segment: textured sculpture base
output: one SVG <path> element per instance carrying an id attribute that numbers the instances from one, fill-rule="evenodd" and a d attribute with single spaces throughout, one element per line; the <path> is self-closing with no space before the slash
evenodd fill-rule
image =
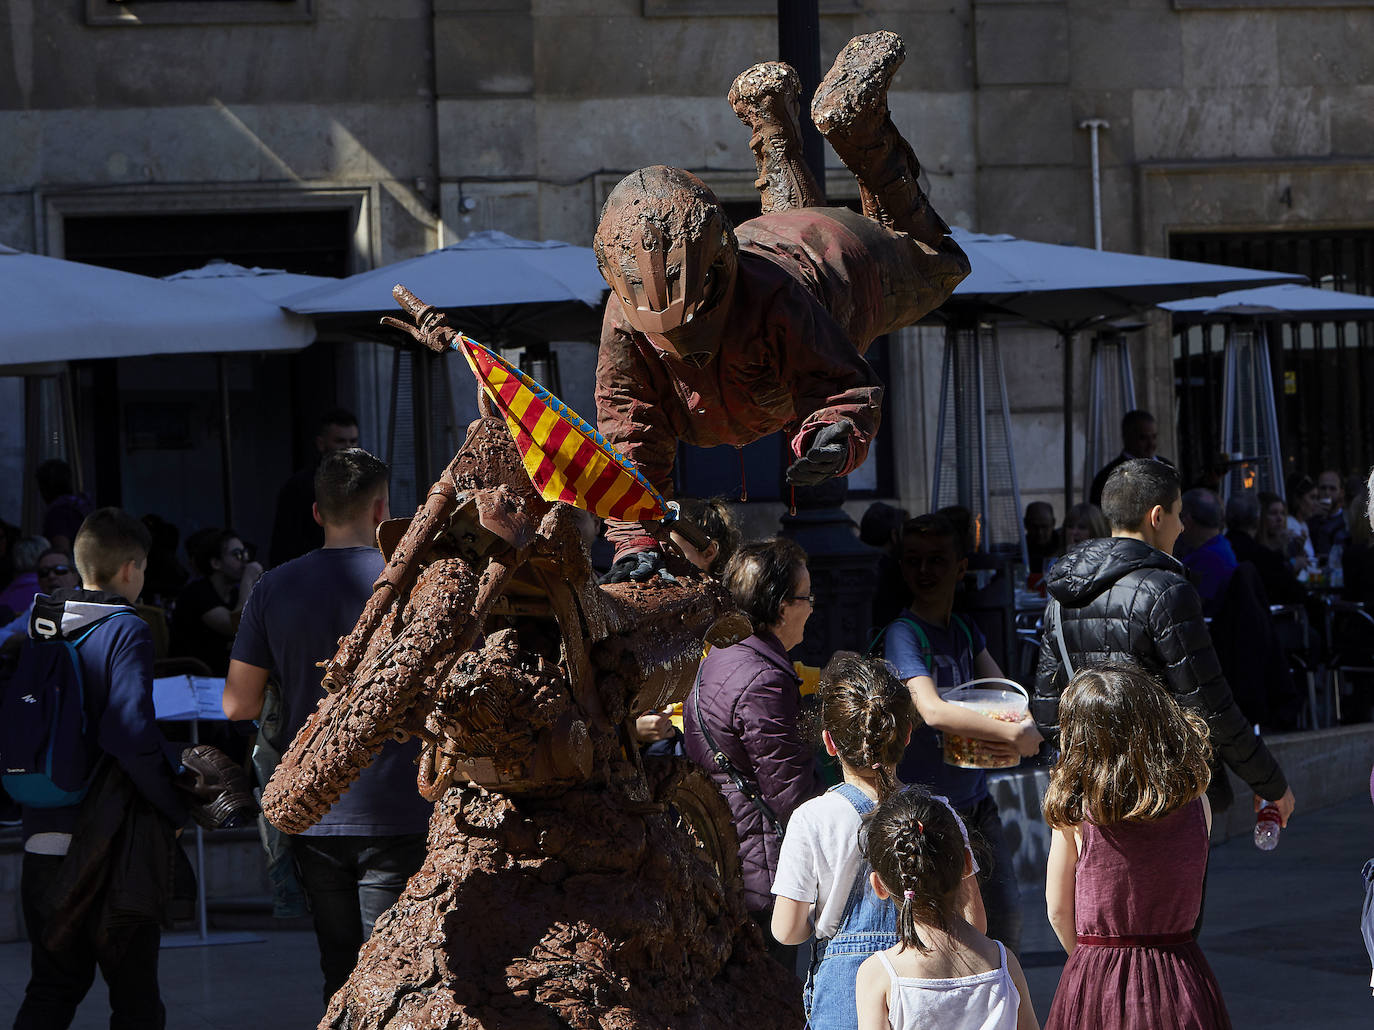
<path id="1" fill-rule="evenodd" d="M 551 800 L 505 796 L 474 787 L 454 788 L 439 802 L 430 825 L 429 856 L 396 905 L 379 920 L 348 983 L 332 999 L 323 1025 L 340 1029 L 433 1028 L 661 1030 L 665 1028 L 801 1028 L 799 982 L 765 954 L 760 930 L 744 911 L 739 889 L 722 889 L 722 881 L 661 803 L 629 801 L 613 786 L 571 790 Z M 675 788 L 688 767 L 677 763 L 656 789 L 664 797 Z"/>

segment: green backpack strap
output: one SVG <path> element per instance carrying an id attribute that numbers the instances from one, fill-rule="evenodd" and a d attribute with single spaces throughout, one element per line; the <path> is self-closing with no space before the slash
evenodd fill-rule
<path id="1" fill-rule="evenodd" d="M 886 633 L 896 621 L 900 621 L 909 625 L 915 634 L 922 653 L 923 662 L 928 670 L 933 670 L 934 652 L 927 633 L 915 619 L 903 614 L 879 631 L 865 652 L 866 657 L 873 657 Z M 964 635 L 971 652 L 973 647 L 973 638 L 971 630 L 966 621 L 956 614 L 951 613 L 951 619 Z"/>
<path id="2" fill-rule="evenodd" d="M 931 669 L 934 657 L 933 648 L 925 631 L 915 619 L 903 614 L 891 623 L 885 626 L 878 632 L 865 653 L 866 657 L 872 657 L 876 655 L 880 645 L 888 630 L 897 622 L 903 622 L 910 626 L 915 634 L 922 653 L 922 657 L 927 669 Z M 969 632 L 965 626 L 965 633 Z"/>

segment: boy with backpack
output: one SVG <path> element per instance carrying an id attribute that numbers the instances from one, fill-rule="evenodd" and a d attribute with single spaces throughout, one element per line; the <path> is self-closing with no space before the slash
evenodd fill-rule
<path id="1" fill-rule="evenodd" d="M 120 865 L 105 840 L 93 839 L 109 827 L 136 849 L 156 839 L 170 864 L 175 833 L 188 814 L 186 800 L 174 784 L 180 756 L 155 725 L 152 694 L 153 643 L 149 628 L 132 608 L 142 589 L 150 540 L 143 524 L 118 508 L 103 508 L 86 517 L 75 537 L 74 554 L 82 586 L 37 596 L 19 663 L 4 686 L 0 726 L 0 765 L 7 790 L 22 804 L 24 842 L 20 897 L 31 946 L 31 975 L 14 1029 L 68 1027 L 99 966 L 108 987 L 113 1025 L 161 1028 L 166 1023 L 157 980 L 160 920 L 145 911 L 111 920 L 108 894 L 118 887 L 127 893 L 146 884 L 115 877 Z M 53 894 L 71 890 L 75 865 L 99 884 L 100 895 L 77 921 L 70 904 L 54 902 Z"/>
<path id="2" fill-rule="evenodd" d="M 939 732 L 949 732 L 981 742 L 981 749 L 989 758 L 1017 759 L 1036 754 L 1043 738 L 1029 719 L 1019 723 L 1003 722 L 942 700 L 944 693 L 975 678 L 1003 676 L 977 624 L 953 613 L 955 592 L 968 566 L 963 535 L 944 515 L 929 514 L 908 520 L 902 528 L 900 557 L 903 575 L 915 598 L 908 609 L 884 630 L 880 642 L 886 659 L 909 690 L 920 717 L 896 774 L 902 783 L 919 784 L 948 799 L 968 828 L 982 838 L 988 856 L 979 859 L 979 885 L 987 916 L 987 934 L 1004 942 L 1011 951 L 1018 951 L 1021 923 L 1019 894 L 995 801 L 989 793 L 986 774 L 980 769 L 957 768 L 944 764 Z"/>

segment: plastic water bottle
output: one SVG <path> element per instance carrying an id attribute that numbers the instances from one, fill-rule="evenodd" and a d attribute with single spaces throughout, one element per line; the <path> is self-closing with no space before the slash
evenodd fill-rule
<path id="1" fill-rule="evenodd" d="M 1281 828 L 1281 818 L 1277 806 L 1272 802 L 1266 801 L 1259 811 L 1254 832 L 1254 838 L 1255 846 L 1263 851 L 1272 851 L 1277 847 Z"/>

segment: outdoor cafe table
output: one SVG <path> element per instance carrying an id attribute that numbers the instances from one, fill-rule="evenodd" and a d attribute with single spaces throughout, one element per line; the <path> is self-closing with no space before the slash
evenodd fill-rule
<path id="1" fill-rule="evenodd" d="M 158 721 L 184 721 L 190 724 L 193 745 L 199 743 L 199 724 L 203 721 L 227 722 L 222 706 L 225 678 L 179 675 L 153 679 L 154 714 Z M 195 829 L 196 862 L 197 933 L 164 934 L 160 946 L 167 948 L 262 942 L 264 938 L 255 934 L 239 932 L 224 932 L 210 933 L 208 929 L 204 829 L 197 822 Z"/>

